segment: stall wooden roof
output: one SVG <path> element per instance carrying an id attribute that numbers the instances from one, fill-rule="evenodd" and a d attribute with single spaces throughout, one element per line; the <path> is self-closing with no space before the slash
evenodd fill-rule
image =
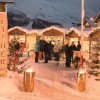
<path id="1" fill-rule="evenodd" d="M 79 37 L 79 35 L 73 30 L 69 32 L 68 35 L 68 36 L 72 38 L 77 37 Z"/>
<path id="2" fill-rule="evenodd" d="M 91 31 L 89 33 L 89 37 L 92 38 L 100 38 L 100 27 L 96 27 L 98 28 L 95 28 Z"/>
<path id="3" fill-rule="evenodd" d="M 99 20 L 100 22 L 100 12 L 99 12 L 94 21 L 94 23 L 98 23 Z"/>
<path id="4" fill-rule="evenodd" d="M 80 31 L 79 30 L 75 28 L 71 28 L 68 33 L 67 36 L 71 37 L 72 38 L 79 37 L 80 35 Z"/>
<path id="5" fill-rule="evenodd" d="M 52 29 L 46 31 L 42 33 L 43 35 L 48 36 L 55 36 L 64 35 L 64 33 L 56 29 L 52 28 Z"/>
<path id="6" fill-rule="evenodd" d="M 24 29 L 20 27 L 15 26 L 17 27 L 14 27 L 8 30 L 8 34 L 11 35 L 25 35 L 27 31 L 27 30 Z"/>
<path id="7" fill-rule="evenodd" d="M 40 29 L 39 35 L 51 36 L 55 36 L 64 35 L 68 32 L 68 29 L 55 25 L 48 27 L 41 30 Z"/>

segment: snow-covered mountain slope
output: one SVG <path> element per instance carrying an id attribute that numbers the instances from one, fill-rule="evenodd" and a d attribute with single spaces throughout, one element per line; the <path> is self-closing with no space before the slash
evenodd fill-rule
<path id="1" fill-rule="evenodd" d="M 72 23 L 74 22 L 75 23 L 80 23 L 81 17 L 81 1 L 83 0 L 15 0 L 15 3 L 13 4 L 8 4 L 8 11 L 15 10 L 22 12 L 26 14 L 28 18 L 35 19 L 40 19 L 54 22 L 63 24 L 66 27 L 72 27 Z M 89 17 L 93 16 L 94 18 L 99 11 L 100 13 L 100 0 L 84 0 L 85 2 L 85 16 L 89 18 Z"/>

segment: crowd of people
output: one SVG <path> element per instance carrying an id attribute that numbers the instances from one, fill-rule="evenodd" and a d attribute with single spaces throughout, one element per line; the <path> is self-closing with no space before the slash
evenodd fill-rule
<path id="1" fill-rule="evenodd" d="M 54 55 L 56 61 L 60 60 L 59 59 L 59 57 L 60 47 L 58 43 L 55 43 L 55 45 L 52 44 L 50 40 L 50 42 L 46 42 L 45 40 L 37 40 L 34 46 L 35 58 L 35 62 L 38 63 L 38 59 L 40 58 L 41 59 L 45 58 L 44 59 L 44 63 L 48 63 L 48 60 L 51 60 Z M 41 57 L 39 57 L 39 56 L 40 56 Z"/>
<path id="2" fill-rule="evenodd" d="M 65 46 L 65 50 L 66 62 L 66 67 L 71 67 L 71 61 L 73 64 L 75 59 L 73 59 L 73 51 L 80 51 L 81 47 L 81 46 L 80 42 L 77 43 L 77 47 L 73 41 L 70 46 L 68 42 Z M 79 58 L 78 56 L 76 59 L 77 61 L 81 59 Z"/>
<path id="3" fill-rule="evenodd" d="M 35 62 L 38 63 L 39 58 L 42 59 L 44 59 L 44 62 L 42 63 L 48 63 L 48 60 L 51 60 L 53 56 L 55 59 L 55 61 L 59 61 L 60 59 L 60 55 L 62 48 L 59 44 L 58 42 L 55 42 L 54 46 L 51 42 L 52 41 L 48 42 L 44 41 L 46 40 L 37 40 L 34 47 L 35 58 Z M 63 50 L 65 54 L 66 64 L 65 62 L 66 66 L 67 67 L 71 67 L 71 63 L 74 63 L 75 59 L 73 59 L 73 51 L 80 51 L 81 47 L 81 45 L 79 41 L 76 46 L 74 42 L 72 42 L 71 45 L 68 43 L 65 45 L 64 46 Z M 80 58 L 76 58 L 76 61 L 79 61 Z"/>
<path id="4" fill-rule="evenodd" d="M 81 45 L 79 41 L 76 46 L 73 40 L 70 45 L 70 43 L 68 43 L 64 45 L 63 46 L 62 48 L 57 40 L 54 44 L 50 41 L 48 42 L 44 40 L 40 40 L 38 39 L 34 45 L 35 60 L 35 64 L 36 63 L 40 62 L 38 61 L 44 59 L 44 62 L 42 63 L 48 63 L 48 61 L 54 59 L 55 61 L 59 61 L 60 60 L 60 56 L 62 52 L 66 55 L 65 56 L 66 62 L 65 63 L 66 67 L 71 67 L 71 63 L 75 64 L 74 63 L 75 61 L 77 62 L 81 59 L 78 57 L 75 59 L 73 59 L 73 51 L 80 51 L 81 47 Z M 24 43 L 20 42 L 22 43 L 20 43 L 14 39 L 15 40 L 11 42 L 10 45 L 11 51 L 12 51 L 14 52 L 15 50 L 15 55 L 19 55 L 17 54 L 20 53 L 20 57 L 21 55 L 22 57 L 25 46 Z"/>
<path id="5" fill-rule="evenodd" d="M 44 40 L 37 40 L 34 46 L 35 59 L 35 63 L 36 63 L 40 62 L 38 61 L 44 59 L 44 62 L 42 63 L 48 63 L 49 60 L 52 60 L 53 57 L 55 61 L 59 61 L 60 59 L 61 52 L 63 52 L 65 55 L 66 62 L 65 63 L 66 67 L 71 67 L 71 63 L 74 63 L 75 60 L 78 62 L 80 59 L 78 56 L 76 59 L 73 59 L 73 51 L 80 51 L 81 47 L 81 45 L 79 41 L 76 46 L 73 40 L 70 45 L 70 43 L 68 43 L 62 47 L 60 45 L 58 41 L 54 42 L 56 43 L 54 44 L 50 41 L 48 42 Z M 14 41 L 14 42 L 15 43 L 11 42 L 13 44 L 10 44 L 11 48 L 13 46 L 12 50 L 18 53 L 19 52 L 20 52 L 20 56 L 22 56 L 25 46 L 22 42 L 20 44 L 17 40 L 17 42 Z"/>

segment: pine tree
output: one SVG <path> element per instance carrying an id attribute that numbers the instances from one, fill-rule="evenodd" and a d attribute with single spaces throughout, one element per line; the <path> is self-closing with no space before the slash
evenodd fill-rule
<path id="1" fill-rule="evenodd" d="M 100 39 L 96 39 L 98 38 L 94 39 L 91 40 L 93 40 L 91 44 L 90 51 L 90 57 L 88 62 L 89 70 L 90 68 L 89 73 L 89 74 L 93 75 L 98 76 L 100 75 Z"/>

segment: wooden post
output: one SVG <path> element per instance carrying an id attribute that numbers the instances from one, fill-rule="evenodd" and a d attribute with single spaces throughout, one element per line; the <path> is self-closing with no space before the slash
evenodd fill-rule
<path id="1" fill-rule="evenodd" d="M 24 77 L 23 81 L 24 89 L 25 92 L 33 92 L 34 90 L 34 82 L 35 72 L 34 72 L 30 69 L 31 70 L 26 70 L 24 73 Z"/>
<path id="2" fill-rule="evenodd" d="M 86 89 L 86 71 L 87 71 L 86 67 L 80 67 L 78 74 L 78 89 L 80 92 L 84 92 Z"/>
<path id="3" fill-rule="evenodd" d="M 7 59 L 8 45 L 8 40 L 7 27 L 8 27 L 7 24 L 7 13 L 5 12 L 0 12 L 0 76 L 6 76 L 7 74 L 7 61 L 8 57 Z"/>
<path id="4" fill-rule="evenodd" d="M 14 1 L 8 1 L 10 0 L 4 1 L 6 0 L 0 0 L 0 77 L 8 76 L 7 75 L 7 70 L 8 56 L 8 26 L 7 11 L 7 3 L 11 3 Z"/>
<path id="5" fill-rule="evenodd" d="M 78 73 L 78 89 L 80 92 L 84 92 L 86 89 L 86 73 Z"/>

